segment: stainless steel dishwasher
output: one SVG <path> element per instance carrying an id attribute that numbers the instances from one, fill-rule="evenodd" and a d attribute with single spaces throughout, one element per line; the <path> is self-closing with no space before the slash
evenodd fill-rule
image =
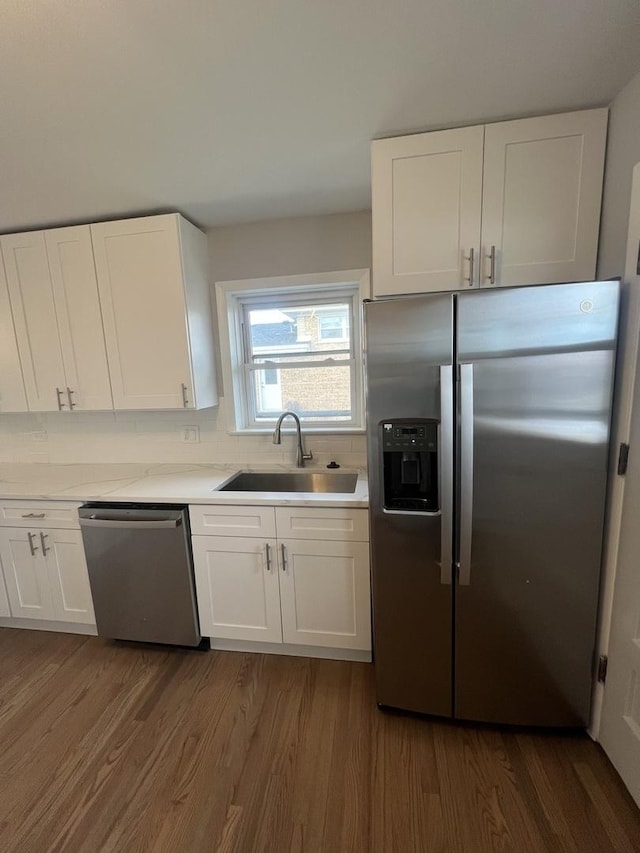
<path id="1" fill-rule="evenodd" d="M 187 646 L 209 646 L 200 635 L 197 611 L 187 506 L 92 503 L 79 508 L 79 516 L 99 637 Z"/>

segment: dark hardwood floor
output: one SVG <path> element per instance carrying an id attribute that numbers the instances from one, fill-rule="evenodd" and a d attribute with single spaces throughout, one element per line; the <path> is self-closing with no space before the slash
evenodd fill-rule
<path id="1" fill-rule="evenodd" d="M 98 639 L 0 628 L 0 850 L 33 853 L 44 851 L 166 851 L 170 853 L 315 853 L 418 853 L 483 853 L 488 850 L 521 853 L 637 853 L 640 849 L 640 815 L 600 748 L 585 737 L 525 733 L 453 724 L 380 712 L 374 702 L 371 665 L 223 652 L 203 653 L 112 644 Z"/>

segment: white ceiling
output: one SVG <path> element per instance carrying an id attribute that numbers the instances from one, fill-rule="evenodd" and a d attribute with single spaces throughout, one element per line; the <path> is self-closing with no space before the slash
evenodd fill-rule
<path id="1" fill-rule="evenodd" d="M 277 217 L 356 210 L 369 207 L 369 139 L 402 132 L 607 104 L 640 67 L 640 3 L 636 0 L 0 0 L 0 232 L 177 208 L 202 226 Z"/>

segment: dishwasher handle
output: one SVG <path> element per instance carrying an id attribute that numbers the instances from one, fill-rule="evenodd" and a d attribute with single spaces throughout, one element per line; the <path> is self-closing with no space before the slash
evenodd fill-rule
<path id="1" fill-rule="evenodd" d="M 136 529 L 141 530 L 175 528 L 179 527 L 182 523 L 182 518 L 172 519 L 165 519 L 159 520 L 153 519 L 146 521 L 138 519 L 134 520 L 129 520 L 107 519 L 95 517 L 84 518 L 80 517 L 80 527 L 118 528 L 122 529 L 126 528 L 132 530 Z"/>

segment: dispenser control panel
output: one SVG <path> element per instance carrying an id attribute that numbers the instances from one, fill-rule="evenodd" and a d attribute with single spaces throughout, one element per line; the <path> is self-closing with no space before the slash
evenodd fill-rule
<path id="1" fill-rule="evenodd" d="M 382 423 L 382 451 L 437 451 L 437 421 L 407 422 L 391 421 Z"/>

